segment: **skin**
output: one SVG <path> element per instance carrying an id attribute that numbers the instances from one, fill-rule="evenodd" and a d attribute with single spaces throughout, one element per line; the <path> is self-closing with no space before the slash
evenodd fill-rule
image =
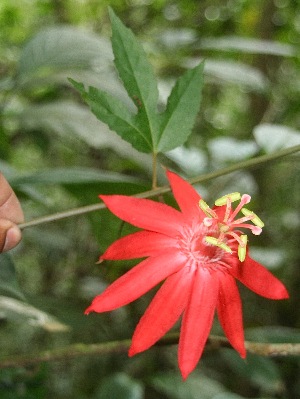
<path id="1" fill-rule="evenodd" d="M 20 204 L 14 192 L 9 184 L 2 174 L 0 172 L 0 252 L 5 252 L 10 250 L 16 246 L 20 242 L 21 238 L 21 232 L 17 225 L 18 223 L 22 223 L 24 221 L 24 217 L 22 209 Z"/>

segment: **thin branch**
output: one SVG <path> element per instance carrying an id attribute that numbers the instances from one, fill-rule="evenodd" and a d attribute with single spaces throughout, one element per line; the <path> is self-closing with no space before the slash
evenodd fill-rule
<path id="1" fill-rule="evenodd" d="M 285 156 L 290 155 L 299 151 L 300 151 L 300 145 L 291 147 L 269 154 L 260 156 L 234 164 L 216 171 L 199 176 L 189 180 L 191 184 L 201 183 L 221 176 L 229 174 L 242 169 L 247 169 L 257 167 L 265 163 L 274 161 Z M 98 204 L 95 204 L 81 207 L 35 219 L 25 223 L 20 224 L 19 227 L 22 229 L 64 219 L 70 217 L 76 216 L 103 209 L 106 207 L 102 202 Z M 159 188 L 153 189 L 136 195 L 136 197 L 143 198 L 148 198 L 161 195 L 170 192 L 170 186 L 164 186 Z"/>
<path id="2" fill-rule="evenodd" d="M 36 354 L 26 355 L 17 355 L 0 359 L 0 369 L 31 366 L 45 362 L 61 361 L 65 361 L 85 356 L 96 356 L 117 353 L 124 353 L 129 349 L 131 342 L 130 338 L 125 340 L 108 342 L 96 344 L 83 344 L 79 343 L 70 345 L 62 348 L 47 350 Z M 300 344 L 295 343 L 259 343 L 246 341 L 245 345 L 248 352 L 266 357 L 275 357 L 300 356 Z M 205 350 L 217 350 L 223 347 L 231 347 L 226 338 L 213 335 L 209 337 Z M 177 345 L 180 334 L 176 333 L 167 335 L 156 344 L 158 346 Z"/>
<path id="3" fill-rule="evenodd" d="M 125 340 L 121 341 L 115 341 L 97 344 L 83 344 L 79 343 L 56 349 L 47 350 L 42 352 L 30 355 L 18 355 L 1 359 L 0 360 L 0 369 L 8 368 L 33 366 L 34 365 L 45 362 L 62 361 L 68 360 L 84 356 L 101 355 L 126 352 L 130 345 L 130 340 Z"/>

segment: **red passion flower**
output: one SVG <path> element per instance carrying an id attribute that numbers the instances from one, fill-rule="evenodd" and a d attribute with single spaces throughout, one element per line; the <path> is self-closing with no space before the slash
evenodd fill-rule
<path id="1" fill-rule="evenodd" d="M 212 210 L 191 185 L 174 173 L 166 172 L 172 189 L 181 212 L 165 204 L 146 199 L 117 195 L 100 196 L 110 211 L 123 220 L 143 230 L 121 238 L 112 244 L 100 258 L 100 260 L 120 260 L 147 257 L 118 279 L 96 298 L 84 313 L 110 311 L 132 302 L 161 282 L 164 281 L 136 327 L 129 352 L 129 357 L 147 349 L 157 342 L 175 323 L 182 316 L 178 353 L 179 367 L 184 380 L 194 370 L 201 356 L 213 322 L 215 311 L 228 340 L 242 358 L 246 356 L 243 327 L 241 302 L 235 278 L 257 294 L 270 299 L 281 299 L 288 298 L 288 293 L 284 285 L 266 269 L 248 255 L 247 244 L 247 235 L 239 229 L 247 229 L 257 235 L 261 233 L 263 223 L 256 214 L 244 207 L 251 199 L 249 195 L 236 193 L 229 194 L 217 200 Z M 232 203 L 238 201 L 238 205 L 233 210 Z"/>

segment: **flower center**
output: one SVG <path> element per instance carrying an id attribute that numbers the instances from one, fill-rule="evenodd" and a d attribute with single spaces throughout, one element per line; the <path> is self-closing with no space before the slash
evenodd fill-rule
<path id="1" fill-rule="evenodd" d="M 202 223 L 197 225 L 192 228 L 186 228 L 178 238 L 178 243 L 182 252 L 186 256 L 189 261 L 188 264 L 192 267 L 203 267 L 211 270 L 215 269 L 226 268 L 228 267 L 226 263 L 222 261 L 224 254 L 224 250 L 220 246 L 210 245 L 206 240 L 207 234 L 216 235 L 217 232 L 214 227 L 207 227 Z"/>
<path id="2" fill-rule="evenodd" d="M 244 207 L 244 205 L 249 203 L 251 199 L 250 195 L 246 194 L 241 195 L 237 192 L 228 194 L 216 200 L 214 205 L 217 207 L 225 207 L 219 211 L 211 209 L 206 202 L 201 199 L 199 205 L 202 210 L 207 216 L 203 221 L 203 223 L 207 228 L 211 228 L 217 233 L 212 235 L 206 235 L 205 240 L 207 243 L 217 247 L 229 253 L 233 253 L 231 249 L 227 244 L 229 238 L 236 240 L 238 244 L 238 257 L 242 263 L 245 259 L 248 238 L 246 234 L 240 234 L 239 228 L 245 228 L 250 230 L 253 234 L 257 235 L 261 234 L 264 224 L 258 216 L 253 212 Z M 235 209 L 232 208 L 232 202 L 240 201 Z M 239 212 L 240 212 L 245 216 L 235 219 Z M 254 224 L 245 223 L 245 222 L 250 221 Z"/>

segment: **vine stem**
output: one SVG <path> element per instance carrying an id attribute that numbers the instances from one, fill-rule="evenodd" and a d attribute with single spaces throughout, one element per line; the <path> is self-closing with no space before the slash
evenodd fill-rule
<path id="1" fill-rule="evenodd" d="M 242 169 L 248 169 L 256 167 L 268 162 L 272 162 L 278 159 L 295 153 L 300 151 L 300 145 L 291 147 L 269 154 L 255 157 L 215 171 L 202 175 L 196 177 L 187 181 L 191 184 L 195 184 L 200 183 L 225 175 L 235 172 Z M 23 229 L 59 220 L 100 210 L 105 208 L 104 202 L 81 207 L 35 219 L 31 221 L 23 223 L 19 225 L 20 229 Z M 161 195 L 167 193 L 171 190 L 169 186 L 164 186 L 162 187 L 156 188 L 134 195 L 139 198 L 148 198 Z M 156 178 L 155 176 L 155 185 Z"/>
<path id="2" fill-rule="evenodd" d="M 0 369 L 20 367 L 27 367 L 45 362 L 64 361 L 84 356 L 92 356 L 126 352 L 129 349 L 131 342 L 130 338 L 125 340 L 104 342 L 105 343 L 88 344 L 77 343 L 64 347 L 52 349 L 33 354 L 8 356 L 0 359 Z M 300 344 L 296 343 L 263 343 L 246 341 L 245 344 L 248 353 L 256 354 L 260 356 L 270 357 L 300 356 Z M 218 336 L 210 335 L 205 350 L 216 350 L 225 347 L 232 348 L 226 338 Z M 163 338 L 154 346 L 161 346 L 174 345 L 178 344 L 179 333 L 170 333 Z"/>

